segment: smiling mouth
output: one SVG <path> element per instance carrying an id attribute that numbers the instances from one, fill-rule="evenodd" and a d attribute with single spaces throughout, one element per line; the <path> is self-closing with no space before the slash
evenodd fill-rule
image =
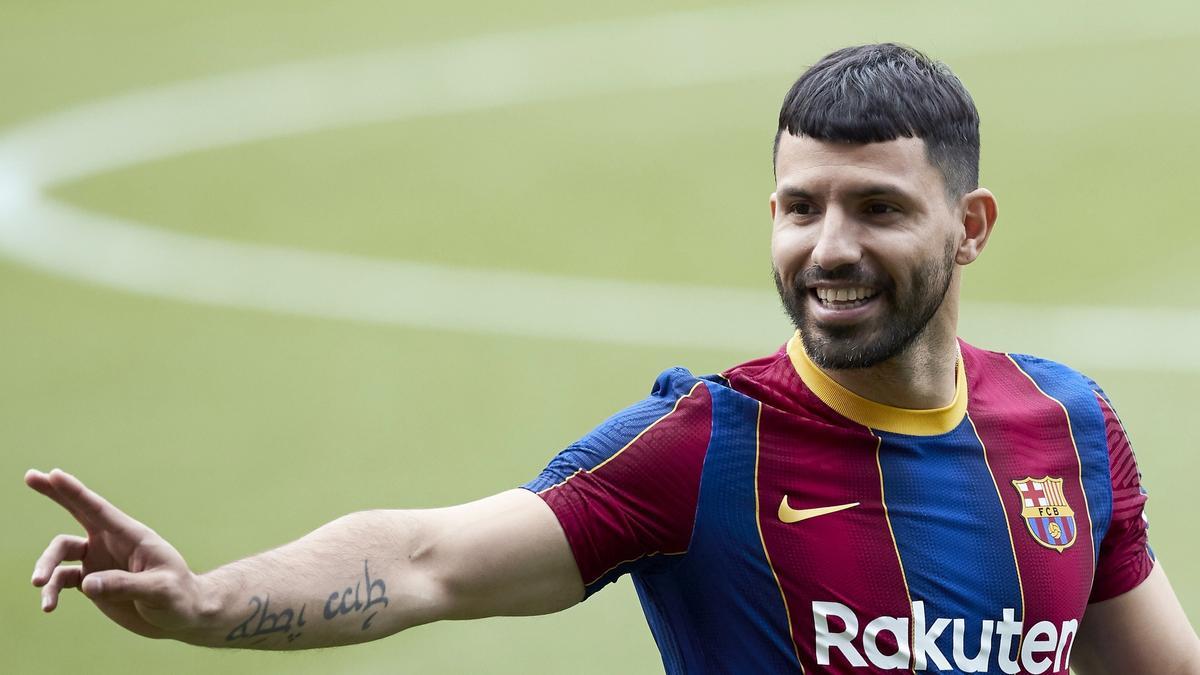
<path id="1" fill-rule="evenodd" d="M 830 288 L 826 287 L 810 288 L 810 293 L 822 307 L 833 310 L 847 310 L 863 306 L 871 302 L 880 292 L 876 289 L 860 287 Z"/>

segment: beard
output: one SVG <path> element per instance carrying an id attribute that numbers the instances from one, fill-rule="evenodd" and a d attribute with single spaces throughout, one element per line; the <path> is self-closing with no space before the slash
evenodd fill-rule
<path id="1" fill-rule="evenodd" d="M 932 258 L 913 270 L 902 294 L 893 280 L 873 273 L 861 263 L 829 271 L 813 266 L 798 275 L 791 287 L 785 287 L 777 269 L 773 270 L 775 282 L 784 308 L 799 332 L 807 355 L 818 367 L 836 370 L 866 368 L 882 363 L 904 352 L 923 332 L 942 304 L 951 284 L 954 261 L 955 245 L 949 240 L 941 258 Z M 818 281 L 841 282 L 879 289 L 879 293 L 871 300 L 885 305 L 876 316 L 853 325 L 819 325 L 808 311 L 810 292 L 808 285 Z"/>

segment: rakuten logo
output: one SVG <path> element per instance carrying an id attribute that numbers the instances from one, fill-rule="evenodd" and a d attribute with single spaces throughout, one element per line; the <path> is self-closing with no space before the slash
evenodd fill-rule
<path id="1" fill-rule="evenodd" d="M 1014 620 L 1016 610 L 1004 607 L 1001 620 L 983 619 L 978 647 L 971 646 L 972 655 L 968 656 L 964 638 L 966 631 L 965 619 L 934 618 L 931 623 L 926 619 L 924 601 L 912 603 L 911 645 L 909 618 L 882 616 L 868 622 L 859 637 L 860 622 L 854 611 L 841 603 L 813 601 L 812 608 L 816 637 L 816 657 L 819 665 L 831 665 L 831 652 L 837 650 L 853 667 L 867 667 L 868 663 L 877 668 L 922 671 L 946 671 L 954 669 L 966 673 L 987 672 L 995 662 L 1004 673 L 1013 674 L 1024 672 L 1036 675 L 1046 672 L 1065 672 L 1068 667 L 1073 640 L 1078 628 L 1078 620 L 1065 621 L 1059 627 L 1048 621 L 1037 622 L 1022 636 L 1023 622 Z M 948 654 L 943 653 L 936 642 L 946 629 L 952 626 L 952 651 Z M 899 648 L 886 654 L 879 643 L 879 635 L 887 633 Z M 831 616 L 837 620 L 831 628 Z M 1019 655 L 1013 652 L 1019 643 Z"/>

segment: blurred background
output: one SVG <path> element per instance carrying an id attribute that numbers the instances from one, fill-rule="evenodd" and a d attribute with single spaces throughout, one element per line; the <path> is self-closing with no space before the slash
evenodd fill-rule
<path id="1" fill-rule="evenodd" d="M 6 0 L 0 10 L 0 499 L 8 524 L 0 552 L 0 650 L 6 672 L 349 673 L 661 672 L 660 661 L 628 580 L 557 616 L 427 626 L 358 648 L 302 654 L 220 653 L 126 635 L 71 591 L 52 616 L 43 616 L 28 580 L 34 558 L 54 533 L 78 529 L 62 511 L 21 485 L 25 469 L 63 466 L 164 535 L 201 571 L 288 541 L 346 512 L 367 508 L 446 506 L 526 482 L 556 452 L 612 412 L 645 395 L 658 371 L 676 364 L 709 373 L 772 351 L 791 334 L 768 275 L 770 151 L 779 100 L 804 67 L 840 45 L 887 40 L 909 43 L 950 64 L 976 97 L 983 121 L 983 183 L 998 195 L 1002 216 L 986 255 L 967 273 L 963 336 L 978 346 L 1038 353 L 1084 370 L 1104 385 L 1129 427 L 1151 497 L 1151 539 L 1190 615 L 1200 617 L 1200 574 L 1192 493 L 1200 459 L 1188 426 L 1200 397 L 1199 237 L 1189 200 L 1198 179 L 1200 5 L 1147 3 L 1118 11 L 1091 3 L 1006 2 L 983 10 L 956 3 L 859 3 L 551 2 L 75 2 Z"/>

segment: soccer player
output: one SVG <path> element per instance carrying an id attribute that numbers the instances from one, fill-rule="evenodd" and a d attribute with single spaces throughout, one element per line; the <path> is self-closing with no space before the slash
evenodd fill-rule
<path id="1" fill-rule="evenodd" d="M 949 69 L 906 47 L 886 44 L 840 49 L 804 72 L 783 101 L 776 138 L 772 257 L 778 292 L 798 331 L 777 353 L 704 378 L 677 368 L 660 374 L 648 398 L 620 412 L 562 452 L 531 483 L 473 503 L 435 510 L 363 512 L 347 515 L 284 547 L 196 575 L 169 543 L 62 471 L 27 473 L 26 483 L 72 512 L 87 534 L 56 536 L 33 569 L 46 611 L 54 610 L 62 588 L 77 587 L 112 619 L 132 632 L 217 647 L 293 649 L 363 642 L 435 620 L 548 613 L 573 605 L 630 572 L 668 672 L 876 672 L 1047 673 L 1200 673 L 1200 643 L 1148 545 L 1144 492 L 1125 430 L 1106 394 L 1087 377 L 1051 361 L 978 349 L 955 338 L 962 270 L 983 252 L 998 214 L 994 195 L 978 186 L 978 116 L 971 97 Z M 697 317 L 694 331 L 720 317 Z"/>

